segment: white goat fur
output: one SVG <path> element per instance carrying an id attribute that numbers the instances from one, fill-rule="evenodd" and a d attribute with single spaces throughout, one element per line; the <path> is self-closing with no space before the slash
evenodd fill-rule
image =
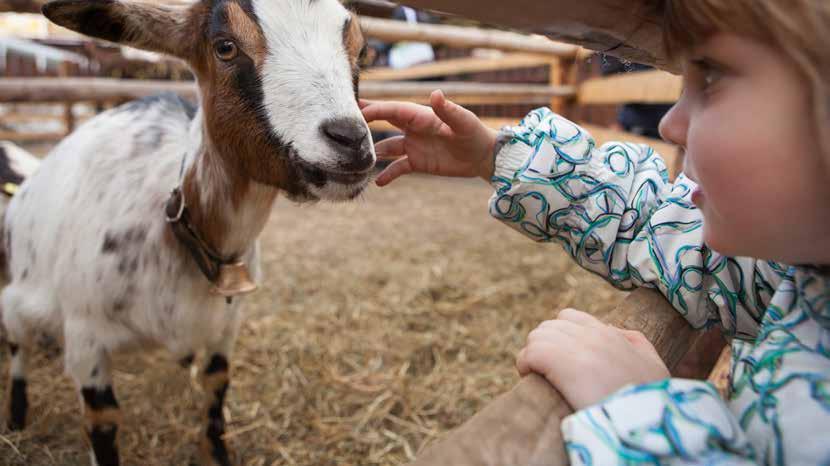
<path id="1" fill-rule="evenodd" d="M 212 286 L 185 250 L 173 237 L 164 216 L 164 206 L 172 189 L 179 184 L 181 160 L 188 160 L 184 172 L 193 174 L 202 193 L 200 201 L 219 205 L 223 221 L 234 226 L 220 247 L 224 251 L 245 251 L 241 258 L 248 266 L 255 282 L 260 280 L 258 241 L 252 241 L 264 228 L 276 188 L 253 181 L 236 207 L 228 197 L 229 186 L 219 165 L 200 162 L 206 108 L 195 109 L 174 95 L 141 100 L 109 111 L 82 125 L 51 152 L 34 175 L 26 180 L 6 211 L 4 243 L 11 282 L 1 293 L 2 318 L 11 342 L 25 348 L 35 332 L 46 332 L 64 343 L 66 371 L 80 387 L 107 387 L 111 386 L 110 354 L 117 351 L 162 346 L 178 360 L 205 349 L 208 354 L 230 355 L 240 323 L 239 298 L 230 303 L 209 291 Z M 348 58 L 342 50 L 341 26 L 350 15 L 336 0 L 253 0 L 269 51 L 263 76 L 264 108 L 278 137 L 289 142 L 297 158 L 328 170 L 342 156 L 321 138 L 318 126 L 326 117 L 345 117 L 362 122 L 352 86 Z M 307 187 L 316 198 L 341 200 L 355 196 L 367 181 L 350 185 L 333 182 Z M 283 72 L 279 60 L 310 46 L 308 32 L 323 46 L 310 48 L 321 57 L 294 56 L 296 74 Z M 23 351 L 12 359 L 11 377 L 25 377 Z"/>
<path id="2" fill-rule="evenodd" d="M 6 216 L 12 285 L 3 290 L 4 325 L 19 344 L 36 329 L 65 339 L 66 367 L 72 376 L 84 380 L 97 362 L 96 353 L 108 353 L 150 343 L 161 344 L 178 358 L 234 338 L 238 319 L 237 303 L 230 305 L 209 292 L 210 284 L 192 262 L 180 260 L 186 253 L 171 254 L 162 238 L 168 228 L 161 209 L 171 188 L 177 186 L 182 156 L 200 145 L 201 119 L 190 119 L 179 100 L 174 98 L 153 100 L 150 104 L 111 110 L 88 122 L 57 146 L 34 177 L 29 178 L 11 204 Z M 161 137 L 155 154 L 140 154 L 142 138 Z M 119 242 L 120 254 L 103 254 L 102 247 L 106 235 Z M 258 279 L 258 255 L 254 246 L 245 259 Z"/>

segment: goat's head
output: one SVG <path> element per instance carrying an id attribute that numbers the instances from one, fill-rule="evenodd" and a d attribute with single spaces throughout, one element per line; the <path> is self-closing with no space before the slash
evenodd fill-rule
<path id="1" fill-rule="evenodd" d="M 178 57 L 188 62 L 198 79 L 208 139 L 238 175 L 278 187 L 299 199 L 347 199 L 357 196 L 365 187 L 376 159 L 368 127 L 359 110 L 357 100 L 360 55 L 366 48 L 356 17 L 335 0 L 200 0 L 178 6 L 109 0 L 58 0 L 44 5 L 43 12 L 49 19 L 63 26 L 89 36 Z"/>

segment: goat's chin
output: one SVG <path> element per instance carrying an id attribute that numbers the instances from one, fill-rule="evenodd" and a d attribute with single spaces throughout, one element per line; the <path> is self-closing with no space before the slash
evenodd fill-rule
<path id="1" fill-rule="evenodd" d="M 371 178 L 371 170 L 364 173 L 342 173 L 310 164 L 296 157 L 291 160 L 296 173 L 298 184 L 301 189 L 303 196 L 294 196 L 295 200 L 315 201 L 319 200 L 336 202 L 353 200 L 365 190 Z"/>
<path id="2" fill-rule="evenodd" d="M 339 202 L 349 201 L 358 197 L 365 189 L 368 184 L 368 177 L 363 182 L 356 184 L 345 184 L 333 182 L 328 182 L 322 186 L 310 185 L 306 187 L 311 195 L 320 200 Z"/>

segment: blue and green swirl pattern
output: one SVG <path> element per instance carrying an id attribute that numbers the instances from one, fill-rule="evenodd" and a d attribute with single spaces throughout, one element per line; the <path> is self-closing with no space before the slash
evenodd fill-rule
<path id="1" fill-rule="evenodd" d="M 690 200 L 695 183 L 681 175 L 670 184 L 664 161 L 648 146 L 612 142 L 597 148 L 592 137 L 579 126 L 544 108 L 530 113 L 512 132 L 514 138 L 497 153 L 490 214 L 536 241 L 558 243 L 583 267 L 600 275 L 622 290 L 642 286 L 658 289 L 696 329 L 718 324 L 734 339 L 730 399 L 725 401 L 705 382 L 675 379 L 625 388 L 601 403 L 568 417 L 562 424 L 572 465 L 711 464 L 830 465 L 830 277 L 808 267 L 795 267 L 749 258 L 726 257 L 706 247 L 702 239 L 703 216 Z"/>

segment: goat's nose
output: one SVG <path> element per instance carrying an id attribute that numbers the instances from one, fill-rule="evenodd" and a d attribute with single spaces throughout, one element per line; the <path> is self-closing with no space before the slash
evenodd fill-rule
<path id="1" fill-rule="evenodd" d="M 359 120 L 348 118 L 338 118 L 326 122 L 321 125 L 321 130 L 323 134 L 336 149 L 346 149 L 349 151 L 360 151 L 363 147 L 365 140 L 367 139 L 368 131 L 365 124 Z"/>

